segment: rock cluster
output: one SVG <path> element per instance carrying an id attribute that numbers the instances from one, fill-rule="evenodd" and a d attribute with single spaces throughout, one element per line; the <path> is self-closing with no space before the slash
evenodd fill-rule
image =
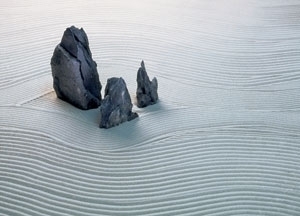
<path id="1" fill-rule="evenodd" d="M 137 113 L 132 112 L 132 105 L 130 96 L 124 80 L 121 78 L 114 77 L 107 80 L 107 84 L 105 90 L 105 94 L 104 98 L 101 103 L 100 110 L 101 113 L 100 128 L 109 128 L 120 124 L 126 121 L 129 121 L 137 117 L 138 117 Z"/>
<path id="2" fill-rule="evenodd" d="M 64 100 L 81 109 L 85 110 L 99 107 L 101 99 L 101 88 L 102 88 L 97 70 L 97 63 L 92 59 L 92 55 L 90 50 L 87 36 L 84 30 L 71 26 L 65 30 L 60 44 L 57 45 L 51 59 L 51 64 L 53 80 L 53 85 L 58 98 Z"/>
<path id="3" fill-rule="evenodd" d="M 61 42 L 55 48 L 51 61 L 51 65 L 53 80 L 53 84 L 57 97 L 81 109 L 85 110 L 100 107 L 100 113 L 101 117 L 99 127 L 102 128 L 110 128 L 135 118 L 139 115 L 131 110 L 133 106 L 125 81 L 121 78 L 114 77 L 107 80 L 105 91 L 104 99 L 101 101 L 101 88 L 102 88 L 97 70 L 97 64 L 92 58 L 87 36 L 84 30 L 71 26 L 65 30 Z M 155 76 L 151 82 L 145 68 L 143 60 L 137 74 L 137 89 L 136 94 L 138 107 L 144 107 L 156 103 L 158 99 L 157 89 L 158 87 Z"/>
<path id="4" fill-rule="evenodd" d="M 141 64 L 141 66 L 138 71 L 137 76 L 137 89 L 136 93 L 137 101 L 137 106 L 141 108 L 146 106 L 151 105 L 156 103 L 158 99 L 158 95 L 157 91 L 158 87 L 157 79 L 154 77 L 151 82 L 149 78 L 150 77 L 148 77 L 144 63 L 144 61 L 142 61 Z"/>

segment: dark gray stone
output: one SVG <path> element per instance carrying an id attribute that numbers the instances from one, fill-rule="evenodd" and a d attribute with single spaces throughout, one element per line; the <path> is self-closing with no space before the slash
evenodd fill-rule
<path id="1" fill-rule="evenodd" d="M 114 77 L 107 80 L 107 84 L 105 90 L 105 95 L 103 100 L 102 100 L 100 108 L 101 118 L 99 128 L 110 128 L 120 124 L 126 121 L 129 121 L 139 116 L 138 114 L 132 112 L 132 107 L 133 107 L 129 93 L 124 80 L 121 78 Z"/>
<path id="2" fill-rule="evenodd" d="M 151 82 L 150 80 L 145 69 L 144 61 L 141 62 L 141 66 L 139 69 L 137 73 L 137 89 L 136 93 L 137 101 L 137 106 L 141 108 L 146 106 L 151 105 L 156 103 L 158 99 L 158 95 L 157 91 L 158 87 L 157 79 L 154 77 Z"/>
<path id="3" fill-rule="evenodd" d="M 51 64 L 53 80 L 53 84 L 57 97 L 81 109 L 85 110 L 99 107 L 101 100 L 101 88 L 102 88 L 97 70 L 97 65 L 95 61 L 93 61 L 87 36 L 84 30 L 71 26 L 65 30 L 65 31 L 60 44 L 56 46 L 51 60 Z"/>

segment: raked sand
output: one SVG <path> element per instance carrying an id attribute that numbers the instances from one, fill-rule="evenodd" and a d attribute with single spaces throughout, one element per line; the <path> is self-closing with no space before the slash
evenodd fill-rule
<path id="1" fill-rule="evenodd" d="M 0 215 L 206 215 L 300 215 L 300 2 L 296 0 L 239 0 L 165 0 L 43 1 L 2 1 L 0 7 Z M 159 83 L 159 103 L 144 109 L 134 108 L 140 118 L 108 130 L 99 128 L 99 109 L 82 111 L 56 98 L 52 85 L 50 61 L 54 48 L 60 42 L 64 29 L 72 25 L 84 28 L 89 38 L 91 50 L 104 88 L 108 77 L 124 77 L 133 101 L 136 88 L 136 74 L 141 60 L 144 60 L 150 78 L 156 76 Z"/>

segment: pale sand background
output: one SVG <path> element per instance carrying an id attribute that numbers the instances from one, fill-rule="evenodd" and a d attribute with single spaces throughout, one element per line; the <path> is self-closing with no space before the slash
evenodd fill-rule
<path id="1" fill-rule="evenodd" d="M 137 1 L 106 0 L 102 1 L 16 1 L 0 2 L 0 215 L 239 215 L 300 215 L 300 22 L 300 0 L 243 0 Z M 144 58 L 149 77 L 157 76 L 159 84 L 160 103 L 145 109 L 133 108 L 139 113 L 140 118 L 109 130 L 99 129 L 99 110 L 81 111 L 58 99 L 53 91 L 50 61 L 55 46 L 59 43 L 64 30 L 71 25 L 84 28 L 88 35 L 94 60 L 98 63 L 98 71 L 104 88 L 108 77 L 121 76 L 126 80 L 130 93 L 134 99 L 136 84 L 136 74 L 140 61 Z"/>

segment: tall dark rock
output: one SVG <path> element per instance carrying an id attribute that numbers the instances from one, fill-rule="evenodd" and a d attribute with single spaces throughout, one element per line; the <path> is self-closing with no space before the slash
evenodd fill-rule
<path id="1" fill-rule="evenodd" d="M 114 77 L 107 80 L 107 84 L 105 90 L 105 94 L 104 98 L 101 103 L 100 110 L 101 116 L 99 128 L 110 128 L 120 124 L 126 121 L 129 121 L 139 116 L 138 114 L 132 112 L 132 107 L 133 107 L 129 93 L 124 80 L 121 78 Z"/>
<path id="2" fill-rule="evenodd" d="M 156 103 L 158 99 L 158 95 L 157 91 L 158 87 L 157 79 L 154 77 L 151 82 L 149 78 L 150 77 L 148 77 L 144 63 L 144 61 L 141 62 L 141 66 L 139 69 L 137 73 L 137 89 L 136 93 L 137 101 L 137 106 L 141 108 L 146 106 L 151 105 Z"/>
<path id="3" fill-rule="evenodd" d="M 57 45 L 51 59 L 51 64 L 53 80 L 53 84 L 57 97 L 81 109 L 90 109 L 99 107 L 101 99 L 101 88 L 102 88 L 97 70 L 97 63 L 92 59 L 92 55 L 90 50 L 87 36 L 84 30 L 71 26 L 65 30 L 60 44 Z"/>

